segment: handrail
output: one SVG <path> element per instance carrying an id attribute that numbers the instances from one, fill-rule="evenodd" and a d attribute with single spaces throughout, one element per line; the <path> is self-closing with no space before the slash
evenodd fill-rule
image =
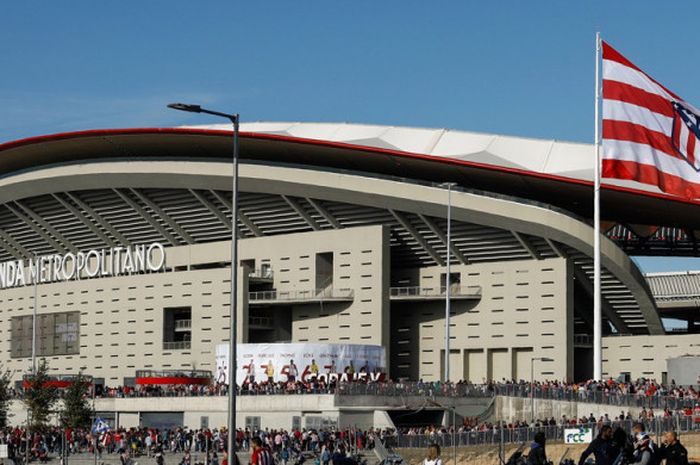
<path id="1" fill-rule="evenodd" d="M 143 369 L 141 370 L 136 370 L 136 377 L 167 378 L 177 377 L 188 378 L 211 378 L 212 374 L 211 371 L 205 370 L 153 370 Z"/>
<path id="2" fill-rule="evenodd" d="M 438 287 L 405 286 L 407 287 L 390 287 L 390 297 L 440 297 L 445 296 L 447 288 L 444 286 Z M 450 294 L 453 296 L 481 296 L 482 290 L 481 286 L 473 285 L 471 286 L 450 286 Z"/>
<path id="3" fill-rule="evenodd" d="M 499 396 L 546 399 L 583 403 L 591 403 L 618 406 L 629 406 L 659 409 L 668 408 L 674 410 L 681 408 L 693 407 L 699 399 L 695 397 L 679 397 L 658 394 L 654 395 L 647 395 L 644 391 L 636 393 L 607 392 L 602 390 L 593 390 L 582 387 L 560 387 L 535 384 L 534 388 L 528 383 L 517 383 L 482 385 L 466 383 L 393 382 L 389 383 L 346 383 L 338 385 L 336 394 L 345 396 L 362 395 L 390 396 L 397 397 L 403 396 L 442 397 L 469 397 L 473 398 Z"/>
<path id="4" fill-rule="evenodd" d="M 191 349 L 191 341 L 163 341 L 163 350 L 186 350 Z"/>
<path id="5" fill-rule="evenodd" d="M 268 279 L 274 279 L 274 271 L 270 268 L 259 268 L 252 270 L 248 273 L 249 278 Z"/>
<path id="6" fill-rule="evenodd" d="M 190 319 L 184 319 L 180 320 L 176 320 L 174 325 L 174 329 L 191 329 L 192 324 L 192 320 Z"/>
<path id="7" fill-rule="evenodd" d="M 482 445 L 491 445 L 521 443 L 531 443 L 537 433 L 543 433 L 548 441 L 554 440 L 563 441 L 566 428 L 592 428 L 594 438 L 602 425 L 596 422 L 552 425 L 537 422 L 533 425 L 517 427 L 497 422 L 487 427 L 461 428 L 453 434 L 450 430 L 442 429 L 421 431 L 415 428 L 405 432 L 400 431 L 384 436 L 384 446 L 398 449 L 405 448 L 425 448 L 434 443 L 445 448 L 455 446 L 464 447 Z M 641 420 L 647 431 L 658 433 L 662 431 L 674 430 L 681 432 L 688 432 L 696 430 L 696 424 L 692 417 L 667 417 Z M 633 425 L 637 420 L 606 420 L 602 422 L 615 428 L 620 427 L 630 434 Z"/>
<path id="8" fill-rule="evenodd" d="M 345 288 L 341 289 L 331 288 L 325 288 L 323 289 L 295 290 L 275 290 L 249 292 L 249 301 L 266 301 L 275 300 L 279 301 L 298 300 L 312 300 L 335 299 L 352 299 L 354 296 L 354 290 Z"/>

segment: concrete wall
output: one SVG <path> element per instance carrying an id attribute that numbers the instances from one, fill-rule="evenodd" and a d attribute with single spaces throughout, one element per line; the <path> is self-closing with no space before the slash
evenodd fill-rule
<path id="1" fill-rule="evenodd" d="M 678 384 L 684 386 L 695 386 L 700 385 L 700 356 L 684 356 L 682 357 L 669 358 L 667 361 L 668 371 L 668 379 L 673 380 Z"/>
<path id="2" fill-rule="evenodd" d="M 292 342 L 328 342 L 388 345 L 389 335 L 388 279 L 389 275 L 389 245 L 388 228 L 378 225 L 372 226 L 254 238 L 242 241 L 240 260 L 256 260 L 256 268 L 262 263 L 269 264 L 274 274 L 274 288 L 280 291 L 313 291 L 318 286 L 315 282 L 316 254 L 327 252 L 333 253 L 333 282 L 328 285 L 336 289 L 351 289 L 354 293 L 354 300 L 350 303 L 317 302 L 312 304 L 292 305 Z"/>
<path id="3" fill-rule="evenodd" d="M 79 354 L 47 356 L 52 373 L 65 374 L 83 372 L 105 380 L 108 386 L 121 385 L 139 369 L 196 369 L 215 370 L 215 346 L 229 341 L 230 269 L 224 266 L 230 259 L 230 242 L 218 242 L 198 245 L 166 248 L 166 272 L 38 285 L 39 314 L 72 311 L 80 312 Z M 341 303 L 317 302 L 286 307 L 291 316 L 292 341 L 360 343 L 388 346 L 389 329 L 388 283 L 389 275 L 388 231 L 382 225 L 257 238 L 240 241 L 240 260 L 255 259 L 258 267 L 261 263 L 270 263 L 274 276 L 273 288 L 282 291 L 314 291 L 314 259 L 317 252 L 334 252 L 333 287 L 354 290 L 354 301 Z M 0 336 L 0 347 L 6 367 L 19 379 L 31 366 L 30 357 L 10 358 L 11 317 L 32 314 L 33 287 L 3 290 L 0 294 Z M 190 349 L 164 350 L 164 309 L 172 307 L 192 307 L 191 345 Z M 241 292 L 238 302 L 239 316 L 239 342 L 244 342 L 248 311 L 247 292 Z M 238 285 L 247 290 L 248 279 L 242 266 Z"/>
<path id="4" fill-rule="evenodd" d="M 40 313 L 78 310 L 81 315 L 80 354 L 50 357 L 53 373 L 74 373 L 81 369 L 115 386 L 140 368 L 213 368 L 215 344 L 228 341 L 229 270 L 225 268 L 230 252 L 226 242 L 169 248 L 168 271 L 162 273 L 39 285 Z M 399 314 L 392 326 L 386 289 L 390 274 L 401 270 L 389 270 L 389 237 L 381 225 L 297 234 L 279 229 L 280 235 L 241 241 L 241 259 L 267 260 L 275 266 L 275 287 L 312 288 L 311 253 L 333 251 L 339 280 L 348 282 L 356 297 L 352 304 L 333 304 L 335 309 L 307 306 L 290 310 L 295 316 L 293 340 L 381 343 L 387 347 L 400 331 L 413 347 L 398 361 L 405 373 L 418 366 L 415 375 L 437 380 L 441 371 L 440 317 L 435 303 Z M 485 295 L 477 314 L 456 307 L 454 337 L 453 378 L 526 377 L 530 348 L 534 355 L 555 358 L 553 363 L 537 362 L 538 377 L 568 378 L 572 372 L 570 342 L 570 272 L 562 273 L 566 262 L 532 260 L 526 265 L 513 261 L 482 265 L 470 271 L 467 267 L 455 270 L 468 276 L 461 282 L 478 281 L 468 273 L 502 273 L 503 282 L 480 275 Z M 230 189 L 230 171 L 227 163 L 161 160 L 124 162 L 77 163 L 18 173 L 0 180 L 0 188 L 6 201 L 71 190 L 134 187 Z M 445 194 L 443 189 L 352 174 L 245 163 L 241 165 L 241 191 L 304 197 L 444 218 Z M 592 254 L 592 228 L 584 222 L 549 209 L 502 198 L 455 192 L 452 200 L 453 221 L 479 225 L 550 239 L 588 255 Z M 604 237 L 602 241 L 603 266 L 635 294 L 652 333 L 661 331 L 660 321 L 638 270 L 621 249 Z M 8 367 L 20 376 L 29 366 L 29 358 L 9 359 L 9 323 L 12 316 L 31 314 L 32 288 L 5 290 L 0 293 L 0 336 L 0 348 Z M 163 351 L 162 309 L 171 306 L 192 306 L 193 320 L 191 350 Z M 485 237 L 479 248 L 486 254 L 503 245 L 497 238 Z M 436 282 L 436 269 L 426 269 L 416 273 L 424 283 Z M 544 268 L 554 268 L 553 279 L 545 278 Z M 241 336 L 245 336 L 245 313 L 241 314 Z M 396 323 L 407 329 L 389 333 Z M 517 274 L 521 271 L 531 277 L 522 282 Z M 245 299 L 241 296 L 241 312 L 245 312 Z M 503 308 L 494 300 L 500 296 Z"/>
<path id="5" fill-rule="evenodd" d="M 412 411 L 426 406 L 425 398 L 314 395 L 241 396 L 237 398 L 237 424 L 246 425 L 252 418 L 257 417 L 262 428 L 292 428 L 296 416 L 302 427 L 306 426 L 308 421 L 329 421 L 342 426 L 373 427 L 388 427 L 393 425 L 387 413 L 388 410 L 403 410 Z M 119 426 L 128 427 L 139 426 L 141 412 L 183 412 L 184 425 L 198 429 L 204 416 L 210 428 L 219 428 L 226 425 L 227 397 L 211 397 L 136 398 L 124 399 L 96 399 L 96 411 L 113 413 Z M 541 399 L 534 399 L 535 418 L 554 418 L 558 420 L 564 415 L 570 418 L 588 417 L 592 413 L 597 419 L 607 413 L 611 418 L 629 412 L 635 419 L 639 413 L 640 407 L 615 406 Z M 528 420 L 532 417 L 532 400 L 528 398 L 498 396 L 493 401 L 491 420 L 503 420 L 507 421 Z M 483 414 L 492 402 L 492 398 L 456 398 L 451 400 L 437 399 L 448 407 L 455 406 L 458 417 L 474 417 Z M 26 420 L 26 410 L 21 401 L 12 401 L 9 410 L 11 424 L 23 424 Z"/>
<path id="6" fill-rule="evenodd" d="M 450 380 L 464 379 L 479 383 L 486 379 L 530 379 L 530 364 L 533 357 L 548 357 L 552 362 L 535 361 L 535 379 L 567 379 L 573 376 L 573 280 L 568 260 L 556 259 L 533 260 L 453 266 L 451 272 L 460 274 L 461 286 L 481 286 L 482 297 L 478 301 L 454 299 L 451 306 L 451 337 Z M 442 378 L 444 353 L 444 300 L 438 300 L 431 303 L 392 303 L 392 364 L 395 368 L 395 376 L 403 376 L 412 379 L 436 380 Z M 415 271 L 421 287 L 440 288 L 444 267 L 428 267 Z M 405 271 L 405 279 L 410 279 L 411 272 Z"/>
<path id="7" fill-rule="evenodd" d="M 700 336 L 696 334 L 677 335 L 649 336 L 631 336 L 609 337 L 603 338 L 603 376 L 616 378 L 623 373 L 629 373 L 632 379 L 643 378 L 650 378 L 661 382 L 665 381 L 672 382 L 671 378 L 665 379 L 667 375 L 667 359 L 687 355 L 700 355 Z"/>
<path id="8" fill-rule="evenodd" d="M 262 428 L 292 428 L 296 416 L 301 428 L 312 422 L 324 421 L 343 426 L 355 426 L 363 428 L 394 426 L 386 410 L 403 410 L 412 411 L 426 406 L 425 397 L 340 396 L 320 394 L 316 395 L 276 395 L 238 396 L 236 400 L 237 424 L 244 426 L 257 417 Z M 139 426 L 142 413 L 166 413 L 177 412 L 182 414 L 184 425 L 193 428 L 199 428 L 203 420 L 212 428 L 219 428 L 227 424 L 227 396 L 205 397 L 102 398 L 95 401 L 95 410 L 101 414 L 113 415 L 118 426 L 128 427 Z M 492 398 L 457 398 L 449 400 L 450 406 L 455 405 L 458 415 L 472 417 L 482 414 L 491 404 Z M 15 400 L 10 403 L 10 423 L 17 426 L 26 422 L 26 410 L 22 402 Z M 62 409 L 60 402 L 55 407 L 56 412 Z M 444 399 L 437 399 L 441 402 L 449 402 Z M 432 409 L 439 408 L 431 404 Z"/>
<path id="9" fill-rule="evenodd" d="M 227 424 L 227 397 L 214 396 L 208 397 L 135 398 L 123 399 L 118 398 L 96 399 L 95 408 L 97 412 L 109 412 L 114 414 L 119 426 L 127 427 L 139 426 L 141 412 L 182 412 L 185 426 L 197 428 L 201 425 L 202 417 L 206 417 L 210 428 L 219 428 Z M 251 417 L 258 417 L 262 427 L 291 429 L 295 415 L 300 418 L 302 427 L 306 424 L 306 417 L 320 417 L 338 423 L 342 411 L 334 404 L 334 395 L 317 395 L 287 396 L 283 395 L 263 396 L 238 396 L 237 401 L 237 423 L 244 426 Z M 21 401 L 12 401 L 9 410 L 12 425 L 26 423 L 26 409 Z M 362 410 L 347 410 L 352 418 L 368 418 L 371 425 L 376 405 Z M 350 426 L 354 423 L 343 423 Z"/>

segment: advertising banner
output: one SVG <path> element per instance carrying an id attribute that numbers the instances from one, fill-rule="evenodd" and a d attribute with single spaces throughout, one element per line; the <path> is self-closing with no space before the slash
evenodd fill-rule
<path id="1" fill-rule="evenodd" d="M 591 443 L 593 439 L 593 433 L 591 428 L 580 427 L 580 428 L 565 429 L 564 432 L 565 444 L 578 444 Z"/>
<path id="2" fill-rule="evenodd" d="M 259 344 L 237 344 L 237 366 L 236 381 L 239 385 L 252 382 L 269 382 L 309 381 L 314 378 L 326 382 L 341 381 L 378 381 L 384 378 L 386 364 L 384 347 L 374 345 L 298 343 L 263 343 Z M 228 358 L 229 344 L 221 344 L 216 347 L 216 364 L 217 368 L 215 379 L 216 383 L 227 383 L 230 376 Z"/>

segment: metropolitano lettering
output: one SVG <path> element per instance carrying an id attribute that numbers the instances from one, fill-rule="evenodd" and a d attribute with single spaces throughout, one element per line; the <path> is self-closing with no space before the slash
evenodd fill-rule
<path id="1" fill-rule="evenodd" d="M 127 247 L 116 247 L 98 250 L 93 249 L 84 252 L 49 255 L 35 257 L 27 260 L 17 260 L 0 263 L 0 289 L 19 287 L 27 285 L 66 281 L 87 278 L 117 276 L 161 271 L 165 265 L 165 250 L 163 245 L 159 243 L 152 243 Z"/>

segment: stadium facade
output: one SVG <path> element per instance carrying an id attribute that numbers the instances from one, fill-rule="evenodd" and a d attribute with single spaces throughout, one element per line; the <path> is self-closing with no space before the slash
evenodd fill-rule
<path id="1" fill-rule="evenodd" d="M 37 137 L 0 145 L 0 322 L 2 363 L 19 377 L 30 368 L 33 300 L 38 302 L 37 352 L 57 375 L 83 371 L 110 386 L 132 384 L 138 370 L 215 370 L 215 346 L 228 343 L 230 283 L 230 235 L 233 224 L 240 234 L 238 343 L 298 342 L 382 345 L 386 349 L 387 371 L 392 378 L 439 380 L 443 372 L 448 192 L 442 183 L 453 182 L 450 256 L 452 305 L 449 378 L 480 382 L 485 379 L 530 379 L 532 368 L 537 379 L 588 379 L 592 372 L 592 147 L 588 145 L 441 130 L 341 124 L 251 123 L 241 128 L 240 217 L 231 221 L 231 134 L 225 126 L 89 131 Z M 665 286 L 648 282 L 631 259 L 631 255 L 696 256 L 700 207 L 625 181 L 605 185 L 602 198 L 606 234 L 602 241 L 604 336 L 603 375 L 664 378 L 667 358 L 698 353 L 695 288 L 674 295 L 675 277 Z M 685 321 L 685 333 L 666 333 L 660 319 L 667 316 Z"/>

